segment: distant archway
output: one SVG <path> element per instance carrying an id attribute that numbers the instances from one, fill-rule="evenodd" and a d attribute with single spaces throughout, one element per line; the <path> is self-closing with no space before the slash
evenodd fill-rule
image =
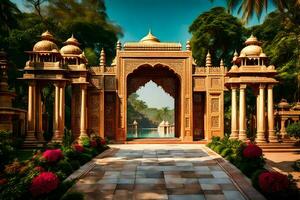
<path id="1" fill-rule="evenodd" d="M 149 65 L 145 64 L 140 66 L 127 76 L 127 95 L 126 99 L 133 93 L 150 81 L 152 81 L 163 88 L 164 91 L 174 98 L 175 103 L 174 104 L 174 109 L 175 117 L 174 122 L 174 127 L 173 129 L 175 137 L 180 137 L 180 104 L 180 79 L 178 75 L 172 70 L 168 67 L 163 65 L 158 64 L 154 66 Z M 126 117 L 126 126 L 127 126 L 126 130 L 128 130 L 127 115 Z"/>

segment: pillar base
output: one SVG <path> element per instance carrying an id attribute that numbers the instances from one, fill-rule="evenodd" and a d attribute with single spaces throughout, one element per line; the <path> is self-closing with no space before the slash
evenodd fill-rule
<path id="1" fill-rule="evenodd" d="M 62 133 L 58 130 L 56 130 L 53 135 L 53 137 L 51 141 L 51 143 L 62 143 L 63 137 L 64 136 L 60 134 Z"/>
<path id="2" fill-rule="evenodd" d="M 266 141 L 264 134 L 264 132 L 257 132 L 257 133 L 256 137 L 255 142 L 260 143 L 265 143 Z"/>
<path id="3" fill-rule="evenodd" d="M 229 139 L 238 139 L 239 138 L 238 134 L 238 130 L 232 130 L 231 134 L 230 135 Z"/>
<path id="4" fill-rule="evenodd" d="M 89 137 L 86 132 L 86 130 L 80 130 L 80 132 L 79 139 L 80 139 L 84 138 Z"/>
<path id="5" fill-rule="evenodd" d="M 270 130 L 269 133 L 269 141 L 270 143 L 274 143 L 278 142 L 277 136 L 275 135 L 275 131 Z"/>
<path id="6" fill-rule="evenodd" d="M 45 142 L 43 141 L 38 141 L 35 136 L 35 132 L 33 131 L 27 131 L 27 134 L 25 139 L 22 145 L 23 148 L 35 148 L 39 147 L 42 148 L 45 144 Z"/>
<path id="7" fill-rule="evenodd" d="M 181 140 L 184 141 L 189 142 L 193 141 L 193 137 L 191 136 L 184 136 L 184 138 L 183 136 Z"/>
<path id="8" fill-rule="evenodd" d="M 242 141 L 246 141 L 247 139 L 246 131 L 239 131 L 238 139 Z"/>

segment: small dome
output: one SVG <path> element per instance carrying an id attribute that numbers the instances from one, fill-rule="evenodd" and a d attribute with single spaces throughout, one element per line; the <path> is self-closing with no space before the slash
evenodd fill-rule
<path id="1" fill-rule="evenodd" d="M 252 35 L 245 41 L 246 47 L 243 48 L 240 53 L 240 57 L 249 57 L 253 56 L 258 57 L 256 56 L 266 57 L 266 56 L 263 52 L 261 46 L 261 42 L 258 41 L 257 38 Z"/>
<path id="2" fill-rule="evenodd" d="M 80 44 L 74 36 L 72 34 L 71 38 L 70 38 L 63 44 L 67 44 L 65 46 L 61 48 L 60 52 L 64 55 L 68 54 L 75 55 L 79 55 L 83 52 L 82 51 L 79 47 Z"/>
<path id="3" fill-rule="evenodd" d="M 260 55 L 262 52 L 262 48 L 260 46 L 254 45 L 251 45 L 244 47 L 241 52 L 240 55 L 241 57 L 250 56 L 260 56 Z"/>
<path id="4" fill-rule="evenodd" d="M 284 109 L 288 109 L 290 106 L 286 99 L 281 99 L 280 103 L 278 104 L 278 108 Z"/>
<path id="5" fill-rule="evenodd" d="M 260 57 L 267 57 L 265 53 L 262 52 L 260 55 Z"/>
<path id="6" fill-rule="evenodd" d="M 54 41 L 54 37 L 48 30 L 41 35 L 41 38 L 42 40 L 36 43 L 33 48 L 33 51 L 42 52 L 55 52 L 52 50 L 56 50 L 58 53 L 58 48 L 56 44 L 52 41 Z"/>
<path id="7" fill-rule="evenodd" d="M 140 42 L 145 43 L 155 43 L 160 42 L 158 38 L 153 35 L 152 34 L 150 29 L 148 33 L 148 34 L 140 40 Z"/>

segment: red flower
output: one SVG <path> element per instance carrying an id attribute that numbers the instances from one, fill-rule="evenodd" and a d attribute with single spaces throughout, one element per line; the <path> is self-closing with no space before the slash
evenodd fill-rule
<path id="1" fill-rule="evenodd" d="M 42 157 L 49 163 L 55 163 L 59 161 L 59 160 L 63 158 L 63 155 L 61 150 L 59 149 L 56 149 L 52 150 L 47 150 L 43 153 Z"/>
<path id="2" fill-rule="evenodd" d="M 259 175 L 259 185 L 262 190 L 263 191 L 267 193 L 278 192 L 282 191 L 288 188 L 289 184 L 289 181 L 287 176 L 277 172 L 264 172 Z"/>
<path id="3" fill-rule="evenodd" d="M 261 156 L 262 156 L 262 149 L 256 145 L 254 144 L 250 144 L 246 146 L 246 147 L 243 151 L 243 156 L 247 158 L 257 158 Z"/>
<path id="4" fill-rule="evenodd" d="M 8 182 L 7 179 L 3 178 L 1 179 L 0 180 L 0 186 L 3 185 L 4 185 Z"/>
<path id="5" fill-rule="evenodd" d="M 44 168 L 40 166 L 37 166 L 33 169 L 40 172 L 45 172 L 45 169 Z"/>
<path id="6" fill-rule="evenodd" d="M 31 195 L 35 197 L 50 193 L 51 192 L 57 188 L 59 184 L 59 180 L 56 174 L 55 174 L 51 172 L 43 172 L 37 176 L 33 179 L 30 188 Z"/>
<path id="7" fill-rule="evenodd" d="M 74 147 L 76 151 L 82 153 L 84 151 L 84 147 L 78 144 L 75 144 Z"/>
<path id="8" fill-rule="evenodd" d="M 93 148 L 97 147 L 97 141 L 93 140 L 91 140 L 90 143 L 91 147 L 95 147 Z"/>
<path id="9" fill-rule="evenodd" d="M 106 143 L 107 142 L 103 139 L 101 139 L 100 142 L 101 145 L 105 145 Z"/>

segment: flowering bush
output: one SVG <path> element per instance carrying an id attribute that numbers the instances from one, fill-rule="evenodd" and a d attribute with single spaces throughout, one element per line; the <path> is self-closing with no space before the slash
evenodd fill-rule
<path id="1" fill-rule="evenodd" d="M 264 172 L 259 175 L 259 186 L 263 192 L 269 193 L 280 192 L 287 189 L 289 186 L 289 181 L 287 176 L 279 173 L 277 172 Z"/>
<path id="2" fill-rule="evenodd" d="M 105 139 L 102 139 L 101 137 L 100 142 L 101 145 L 106 145 L 106 143 Z"/>
<path id="3" fill-rule="evenodd" d="M 79 144 L 75 144 L 74 147 L 75 151 L 79 152 L 80 153 L 84 152 L 84 147 L 83 146 Z"/>
<path id="4" fill-rule="evenodd" d="M 32 196 L 37 197 L 42 195 L 47 194 L 51 192 L 56 189 L 59 185 L 59 180 L 56 174 L 55 174 L 51 172 L 43 172 L 40 174 L 32 180 L 32 183 L 30 187 L 30 191 L 32 195 Z"/>
<path id="5" fill-rule="evenodd" d="M 0 186 L 4 185 L 8 182 L 7 179 L 3 178 L 1 178 L 0 181 Z"/>
<path id="6" fill-rule="evenodd" d="M 59 149 L 56 149 L 52 150 L 47 150 L 42 154 L 42 158 L 43 158 L 49 163 L 56 163 L 64 157 L 61 150 Z"/>
<path id="7" fill-rule="evenodd" d="M 39 172 L 45 172 L 45 169 L 44 168 L 40 166 L 37 166 L 33 169 Z"/>
<path id="8" fill-rule="evenodd" d="M 262 156 L 262 149 L 256 145 L 251 143 L 249 143 L 245 148 L 243 151 L 243 156 L 247 158 L 257 158 L 261 156 Z"/>

